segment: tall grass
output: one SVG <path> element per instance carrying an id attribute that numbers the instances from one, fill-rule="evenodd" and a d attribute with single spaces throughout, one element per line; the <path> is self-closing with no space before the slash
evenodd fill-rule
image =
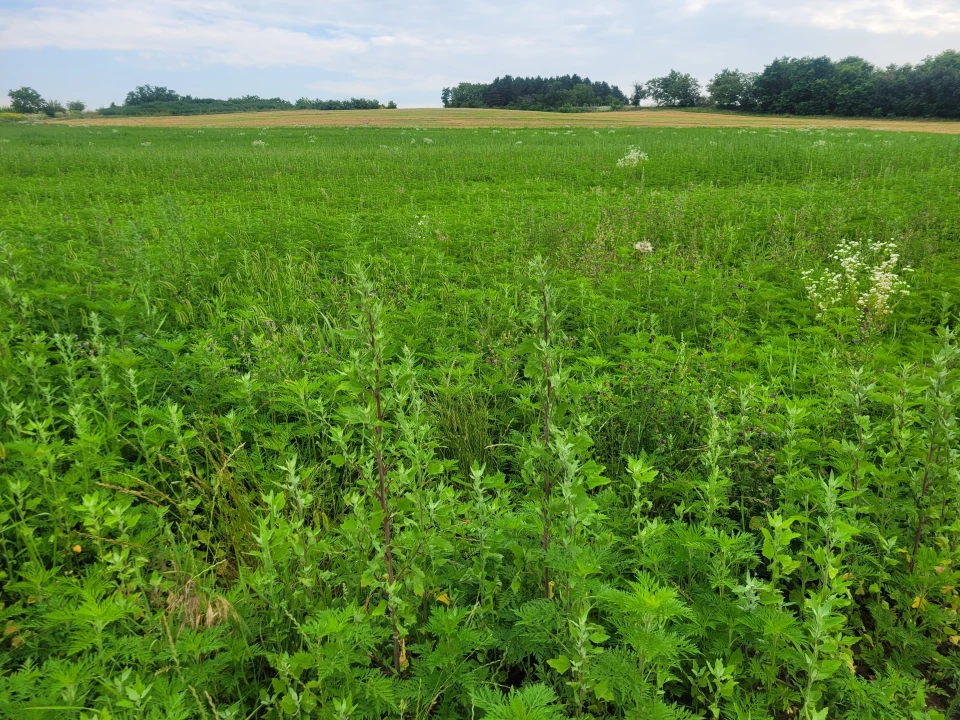
<path id="1" fill-rule="evenodd" d="M 158 129 L 7 126 L 0 128 L 0 474 L 0 716 L 21 718 L 486 717 L 939 718 L 960 713 L 958 355 L 955 333 L 960 286 L 957 199 L 960 138 L 849 130 L 587 129 Z M 893 240 L 911 288 L 880 324 L 851 302 L 822 311 L 808 296 L 803 271 L 837 272 L 833 252 L 842 240 Z M 632 146 L 649 157 L 632 168 L 616 166 Z"/>

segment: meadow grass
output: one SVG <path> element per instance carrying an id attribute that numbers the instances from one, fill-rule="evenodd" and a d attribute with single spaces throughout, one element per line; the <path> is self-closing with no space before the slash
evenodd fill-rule
<path id="1" fill-rule="evenodd" d="M 0 363 L 0 716 L 23 718 L 561 718 L 938 718 L 959 716 L 960 461 L 956 324 L 960 286 L 960 139 L 944 134 L 825 128 L 580 127 L 580 116 L 556 116 L 571 128 L 184 128 L 53 125 L 0 127 Z M 867 241 L 893 241 L 892 273 L 909 285 L 909 294 L 878 297 L 885 279 Z M 813 278 L 837 279 L 829 302 L 808 296 Z"/>

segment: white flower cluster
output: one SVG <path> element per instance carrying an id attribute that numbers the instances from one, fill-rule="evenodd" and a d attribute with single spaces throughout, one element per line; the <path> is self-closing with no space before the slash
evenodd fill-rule
<path id="1" fill-rule="evenodd" d="M 264 147 L 268 144 L 267 143 L 259 139 L 252 142 L 252 146 L 260 148 Z"/>
<path id="2" fill-rule="evenodd" d="M 816 307 L 820 318 L 830 308 L 842 306 L 855 306 L 869 316 L 866 326 L 879 327 L 891 313 L 900 297 L 909 295 L 909 283 L 899 274 L 912 272 L 912 268 L 905 266 L 898 271 L 899 257 L 896 244 L 892 241 L 869 241 L 865 243 L 844 240 L 839 243 L 830 258 L 839 266 L 839 270 L 828 270 L 815 277 L 813 269 L 801 272 L 808 294 Z"/>
<path id="3" fill-rule="evenodd" d="M 152 143 L 148 141 L 144 142 L 141 142 L 141 147 L 150 147 Z"/>
<path id="4" fill-rule="evenodd" d="M 641 152 L 638 148 L 631 146 L 627 154 L 617 162 L 617 167 L 623 168 L 626 167 L 636 167 L 640 161 L 647 161 L 649 158 L 646 152 Z"/>
<path id="5" fill-rule="evenodd" d="M 635 243 L 634 248 L 638 253 L 643 254 L 650 254 L 654 251 L 653 245 L 648 241 L 645 240 Z"/>

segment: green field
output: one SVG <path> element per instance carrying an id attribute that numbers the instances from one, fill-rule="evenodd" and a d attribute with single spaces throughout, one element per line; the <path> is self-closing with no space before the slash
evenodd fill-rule
<path id="1" fill-rule="evenodd" d="M 573 718 L 867 719 L 960 717 L 960 352 L 955 334 L 960 300 L 960 136 L 841 129 L 508 128 L 156 128 L 11 125 L 0 129 L 0 718 L 408 718 L 522 720 Z"/>

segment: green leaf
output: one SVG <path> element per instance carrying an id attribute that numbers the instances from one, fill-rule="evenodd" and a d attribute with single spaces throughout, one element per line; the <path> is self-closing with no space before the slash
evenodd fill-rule
<path id="1" fill-rule="evenodd" d="M 548 660 L 547 663 L 556 671 L 561 674 L 563 674 L 569 670 L 571 666 L 569 659 L 565 656 L 562 655 L 557 658 Z"/>

